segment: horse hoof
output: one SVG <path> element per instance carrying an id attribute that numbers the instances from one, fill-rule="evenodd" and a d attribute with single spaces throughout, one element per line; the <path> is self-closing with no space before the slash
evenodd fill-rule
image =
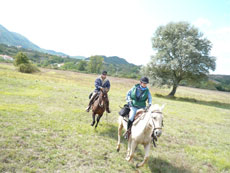
<path id="1" fill-rule="evenodd" d="M 94 126 L 94 123 L 91 123 L 91 126 Z"/>
<path id="2" fill-rule="evenodd" d="M 121 151 L 120 150 L 120 148 L 117 148 L 117 152 Z"/>
<path id="3" fill-rule="evenodd" d="M 139 168 L 140 167 L 138 163 L 136 164 L 136 168 Z"/>

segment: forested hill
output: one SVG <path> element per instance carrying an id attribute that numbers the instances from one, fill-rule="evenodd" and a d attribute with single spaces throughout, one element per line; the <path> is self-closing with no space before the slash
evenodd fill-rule
<path id="1" fill-rule="evenodd" d="M 130 65 L 133 66 L 131 65 L 136 66 L 133 64 L 128 62 L 124 59 L 116 56 L 109 56 L 111 57 L 101 56 L 104 58 L 104 62 L 109 64 L 113 64 L 122 65 L 120 64 L 125 65 Z"/>
<path id="2" fill-rule="evenodd" d="M 109 64 L 120 65 L 124 65 L 135 66 L 137 66 L 133 64 L 128 62 L 123 58 L 121 58 L 117 56 L 109 56 L 109 57 L 102 55 L 97 55 L 103 58 L 104 62 L 104 63 Z M 84 60 L 88 60 L 91 58 L 87 58 Z"/>
<path id="3" fill-rule="evenodd" d="M 10 46 L 23 47 L 21 48 L 29 49 L 45 53 L 50 53 L 48 54 L 63 56 L 67 56 L 66 54 L 59 52 L 55 52 L 57 51 L 43 49 L 36 45 L 30 41 L 25 37 L 17 33 L 8 31 L 7 29 L 0 24 L 0 43 L 5 44 Z"/>
<path id="4" fill-rule="evenodd" d="M 18 48 L 18 47 L 3 45 L 5 44 L 0 44 L 0 54 L 11 56 L 11 57 L 15 57 L 18 52 L 22 52 L 26 54 L 30 60 L 36 64 L 40 67 L 52 68 L 59 69 L 75 71 L 80 71 L 84 72 L 91 73 L 88 68 L 89 58 L 85 58 L 83 57 L 79 58 L 79 56 L 74 58 L 68 56 L 66 57 L 59 56 L 32 50 L 30 49 Z M 109 75 L 114 76 L 132 78 L 139 78 L 140 76 L 140 66 L 135 65 L 127 62 L 125 59 L 114 56 L 113 57 L 99 56 L 103 58 L 103 64 L 100 70 L 103 69 L 108 71 Z M 1 62 L 1 58 L 0 56 L 0 60 Z"/>

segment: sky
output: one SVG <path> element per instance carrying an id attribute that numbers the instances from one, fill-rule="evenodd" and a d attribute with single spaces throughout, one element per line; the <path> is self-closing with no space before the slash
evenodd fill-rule
<path id="1" fill-rule="evenodd" d="M 186 21 L 193 25 L 201 31 L 207 39 L 211 41 L 213 46 L 210 55 L 216 57 L 216 69 L 214 72 L 210 71 L 211 74 L 223 74 L 230 75 L 230 0 L 19 0 L 0 0 L 0 24 L 10 31 L 19 33 L 27 38 L 32 42 L 42 48 L 65 53 L 71 56 L 85 56 L 87 57 L 95 55 L 116 56 L 126 59 L 129 62 L 138 65 L 145 65 L 151 60 L 151 56 L 155 54 L 152 48 L 151 38 L 158 27 L 163 26 L 171 22 Z"/>

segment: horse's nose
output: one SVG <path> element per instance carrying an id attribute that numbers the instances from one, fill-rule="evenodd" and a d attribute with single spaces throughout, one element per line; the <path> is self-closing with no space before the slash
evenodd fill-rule
<path id="1" fill-rule="evenodd" d="M 158 129 L 154 131 L 155 135 L 155 136 L 160 137 L 162 133 L 162 131 Z"/>

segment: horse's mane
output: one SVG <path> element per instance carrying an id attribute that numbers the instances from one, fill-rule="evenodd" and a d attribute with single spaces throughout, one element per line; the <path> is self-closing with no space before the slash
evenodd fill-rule
<path id="1" fill-rule="evenodd" d="M 151 112 L 162 112 L 163 109 L 165 105 L 161 106 L 161 107 L 157 104 L 155 104 L 151 106 L 147 112 L 143 112 L 141 116 L 140 114 L 140 117 L 139 117 L 134 121 L 133 125 L 135 125 L 141 120 L 142 120 L 151 114 Z"/>
<path id="2" fill-rule="evenodd" d="M 164 108 L 165 104 L 164 105 L 160 107 L 158 104 L 156 104 L 152 105 L 149 109 L 149 111 L 153 112 L 156 111 L 162 112 L 163 108 Z"/>

